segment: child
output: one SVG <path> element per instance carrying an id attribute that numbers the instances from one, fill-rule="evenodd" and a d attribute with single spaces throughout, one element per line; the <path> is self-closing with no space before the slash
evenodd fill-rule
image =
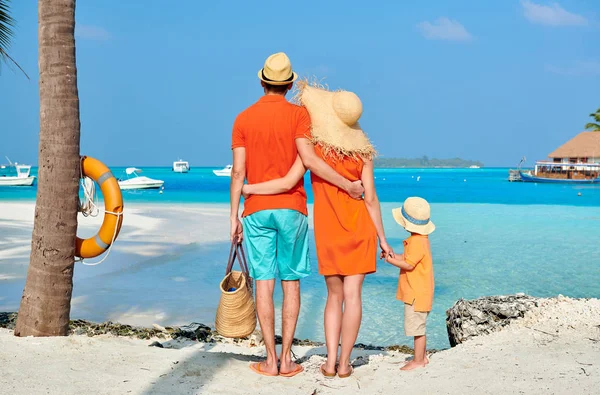
<path id="1" fill-rule="evenodd" d="M 435 230 L 435 226 L 430 220 L 430 207 L 426 200 L 418 197 L 409 197 L 404 203 L 402 207 L 393 210 L 394 219 L 412 235 L 404 241 L 404 254 L 394 256 L 390 254 L 386 258 L 387 262 L 401 269 L 397 294 L 397 299 L 404 301 L 404 326 L 406 336 L 414 336 L 414 356 L 413 360 L 404 365 L 400 370 L 410 370 L 420 367 L 424 367 L 429 362 L 426 356 L 426 319 L 432 307 L 434 288 L 434 279 L 431 252 L 428 235 Z"/>

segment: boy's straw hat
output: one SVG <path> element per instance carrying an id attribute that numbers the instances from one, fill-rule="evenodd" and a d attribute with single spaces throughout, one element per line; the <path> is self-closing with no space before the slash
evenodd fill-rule
<path id="1" fill-rule="evenodd" d="M 346 91 L 331 92 L 322 87 L 315 84 L 310 84 L 306 81 L 300 81 L 297 85 L 296 99 L 308 110 L 312 125 L 312 140 L 315 145 L 321 146 L 324 155 L 340 158 L 345 156 L 370 160 L 376 155 L 376 151 L 359 125 L 358 121 L 362 113 L 362 104 L 357 95 L 352 92 Z"/>
<path id="2" fill-rule="evenodd" d="M 269 56 L 265 62 L 264 67 L 258 71 L 258 76 L 260 80 L 271 85 L 286 85 L 294 82 L 297 78 L 297 74 L 293 72 L 290 60 L 286 54 L 281 52 Z"/>
<path id="3" fill-rule="evenodd" d="M 408 197 L 401 208 L 392 209 L 393 216 L 396 221 L 409 232 L 415 233 L 423 235 L 428 235 L 435 230 L 435 226 L 430 219 L 430 207 L 428 203 L 425 199 L 418 197 Z"/>

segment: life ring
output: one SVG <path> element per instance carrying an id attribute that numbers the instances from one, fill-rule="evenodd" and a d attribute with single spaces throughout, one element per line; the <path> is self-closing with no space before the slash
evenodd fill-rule
<path id="1" fill-rule="evenodd" d="M 75 256 L 83 258 L 92 258 L 100 255 L 105 252 L 116 238 L 120 230 L 123 219 L 123 201 L 121 191 L 116 178 L 113 175 L 108 167 L 96 159 L 89 157 L 83 156 L 81 160 L 81 172 L 83 176 L 87 176 L 96 182 L 100 188 L 103 196 L 105 211 L 103 222 L 99 230 L 95 236 L 86 239 L 76 238 L 76 249 Z"/>

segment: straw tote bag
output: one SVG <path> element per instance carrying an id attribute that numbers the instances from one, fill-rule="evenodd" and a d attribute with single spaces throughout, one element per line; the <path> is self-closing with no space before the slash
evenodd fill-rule
<path id="1" fill-rule="evenodd" d="M 249 274 L 245 253 L 242 245 L 234 241 L 231 246 L 228 263 L 225 276 L 220 284 L 221 296 L 216 315 L 215 325 L 218 333 L 224 337 L 235 338 L 241 338 L 249 336 L 254 330 L 256 326 L 256 312 L 253 293 L 252 281 Z M 241 271 L 232 271 L 233 266 L 236 261 L 240 264 Z"/>

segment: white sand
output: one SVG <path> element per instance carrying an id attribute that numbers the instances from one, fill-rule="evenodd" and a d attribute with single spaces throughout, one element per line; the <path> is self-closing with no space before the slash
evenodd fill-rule
<path id="1" fill-rule="evenodd" d="M 180 246 L 197 242 L 208 243 L 228 240 L 229 224 L 229 211 L 226 205 L 147 204 L 141 203 L 128 203 L 125 208 L 124 223 L 122 230 L 111 252 L 110 262 L 126 262 L 130 265 L 147 258 L 163 255 Z M 25 278 L 29 259 L 35 204 L 34 202 L 3 202 L 0 206 L 0 281 Z M 83 218 L 80 214 L 78 236 L 84 238 L 93 236 L 99 229 L 103 216 Z M 91 263 L 99 259 L 90 259 Z"/>
<path id="2" fill-rule="evenodd" d="M 408 355 L 392 353 L 371 353 L 368 364 L 356 368 L 354 376 L 348 379 L 325 379 L 317 372 L 323 357 L 314 354 L 324 354 L 323 348 L 294 347 L 297 356 L 314 355 L 304 364 L 306 371 L 292 379 L 256 376 L 247 365 L 263 353 L 262 348 L 252 348 L 222 344 L 217 345 L 197 343 L 177 344 L 175 349 L 163 349 L 147 346 L 151 342 L 125 338 L 72 336 L 64 338 L 15 338 L 9 330 L 0 330 L 0 392 L 14 394 L 46 393 L 51 394 L 271 394 L 348 394 L 355 393 L 376 394 L 464 394 L 506 393 L 525 394 L 597 394 L 600 384 L 600 301 L 559 298 L 549 300 L 501 332 L 477 338 L 455 348 L 431 355 L 431 364 L 427 368 L 409 372 L 400 372 L 399 368 Z M 356 352 L 356 356 L 369 354 Z"/>

